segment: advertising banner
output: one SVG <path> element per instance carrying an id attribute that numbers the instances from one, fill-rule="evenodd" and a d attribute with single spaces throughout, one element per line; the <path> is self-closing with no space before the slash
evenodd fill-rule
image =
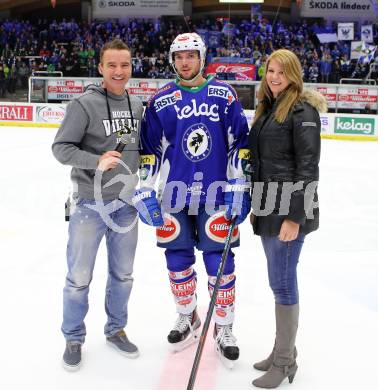
<path id="1" fill-rule="evenodd" d="M 0 104 L 0 121 L 33 121 L 33 105 L 22 105 Z"/>
<path id="2" fill-rule="evenodd" d="M 214 62 L 216 63 L 211 63 L 207 66 L 206 70 L 206 74 L 231 73 L 235 74 L 235 80 L 256 80 L 256 69 L 255 65 L 247 64 L 235 63 L 231 63 L 227 64 Z"/>
<path id="3" fill-rule="evenodd" d="M 339 86 L 338 89 L 335 87 L 330 87 L 322 86 L 320 87 L 312 87 L 316 90 L 322 94 L 326 98 L 327 102 L 329 108 L 336 108 L 336 102 L 338 108 L 343 109 L 364 109 L 368 103 L 370 108 L 374 110 L 378 110 L 378 103 L 377 90 L 373 88 L 353 87 L 345 87 Z"/>
<path id="4" fill-rule="evenodd" d="M 336 116 L 334 124 L 334 134 L 365 135 L 369 135 L 371 136 L 375 134 L 375 123 L 376 119 L 372 117 L 356 116 Z"/>
<path id="5" fill-rule="evenodd" d="M 301 17 L 313 17 L 318 18 L 320 17 L 335 20 L 353 20 L 358 19 L 371 20 L 377 17 L 376 16 L 371 4 L 370 0 L 326 0 L 322 1 L 314 0 L 302 0 L 301 5 Z"/>
<path id="6" fill-rule="evenodd" d="M 143 102 L 147 102 L 153 94 L 155 94 L 159 87 L 158 82 L 148 81 L 143 81 L 139 80 L 135 81 L 134 80 L 130 80 L 127 86 L 128 92 L 132 95 L 139 97 Z"/>
<path id="7" fill-rule="evenodd" d="M 336 107 L 337 93 L 336 87 L 325 87 L 321 86 L 323 87 L 315 87 L 314 89 L 318 91 L 320 93 L 326 98 L 327 102 L 328 108 L 334 108 Z"/>
<path id="8" fill-rule="evenodd" d="M 48 80 L 47 86 L 47 90 L 48 100 L 70 100 L 81 95 L 84 91 L 83 81 L 79 80 L 70 80 L 64 79 L 62 80 L 56 79 L 54 80 Z"/>
<path id="9" fill-rule="evenodd" d="M 320 115 L 321 129 L 321 133 L 324 134 L 332 134 L 333 130 L 334 116 L 329 114 L 322 114 Z"/>
<path id="10" fill-rule="evenodd" d="M 60 124 L 63 120 L 65 114 L 66 108 L 64 105 L 47 104 L 43 105 L 37 104 L 35 107 L 35 122 L 40 123 L 47 123 Z"/>
<path id="11" fill-rule="evenodd" d="M 368 103 L 371 109 L 376 110 L 378 101 L 376 90 L 367 88 L 355 87 L 340 87 L 338 97 L 338 108 L 347 108 L 364 109 Z"/>
<path id="12" fill-rule="evenodd" d="M 128 0 L 130 1 L 122 0 L 115 1 L 107 0 L 92 0 L 93 18 L 123 18 L 131 16 L 152 16 L 156 17 L 162 15 L 183 15 L 183 0 Z"/>
<path id="13" fill-rule="evenodd" d="M 5 102 L 0 105 L 0 126 L 29 127 L 40 127 L 57 128 L 63 121 L 67 105 L 63 104 L 34 103 L 28 104 Z M 343 114 L 323 113 L 320 116 L 322 138 L 349 139 L 358 140 L 362 139 L 367 140 L 378 141 L 378 115 Z M 244 110 L 249 126 L 251 126 L 254 117 L 255 111 L 249 110 Z M 136 87 L 131 85 L 131 88 L 143 88 L 143 86 Z"/>

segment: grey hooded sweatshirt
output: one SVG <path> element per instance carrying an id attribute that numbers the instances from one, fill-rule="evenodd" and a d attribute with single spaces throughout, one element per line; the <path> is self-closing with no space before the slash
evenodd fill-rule
<path id="1" fill-rule="evenodd" d="M 65 117 L 57 133 L 51 149 L 56 159 L 63 164 L 72 166 L 71 177 L 74 186 L 73 193 L 80 198 L 89 199 L 98 199 L 99 192 L 103 200 L 112 200 L 120 198 L 126 186 L 129 191 L 135 189 L 137 182 L 135 175 L 139 166 L 139 136 L 143 107 L 142 102 L 130 94 L 130 100 L 135 129 L 131 138 L 131 142 L 127 145 L 122 153 L 122 162 L 117 167 L 109 171 L 103 172 L 96 170 L 100 156 L 106 151 L 115 150 L 117 144 L 124 133 L 123 127 L 124 123 L 132 127 L 130 109 L 126 93 L 120 96 L 107 92 L 101 87 L 90 85 L 84 94 L 68 103 Z"/>

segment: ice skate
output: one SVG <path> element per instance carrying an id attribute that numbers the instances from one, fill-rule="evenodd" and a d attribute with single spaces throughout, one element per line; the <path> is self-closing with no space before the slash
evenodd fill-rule
<path id="1" fill-rule="evenodd" d="M 234 367 L 234 363 L 239 357 L 239 349 L 236 343 L 236 339 L 232 332 L 232 324 L 220 326 L 222 325 L 215 324 L 214 330 L 215 346 L 216 351 L 221 361 L 225 366 L 226 368 L 231 369 Z"/>
<path id="2" fill-rule="evenodd" d="M 195 309 L 192 313 L 188 314 L 183 314 L 179 313 L 179 316 L 177 320 L 173 329 L 169 334 L 167 338 L 173 352 L 179 352 L 186 348 L 192 344 L 198 341 L 200 332 L 199 330 L 201 322 Z"/>

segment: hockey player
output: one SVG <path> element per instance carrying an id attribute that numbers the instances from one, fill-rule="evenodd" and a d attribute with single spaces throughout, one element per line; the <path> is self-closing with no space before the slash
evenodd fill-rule
<path id="1" fill-rule="evenodd" d="M 140 175 L 141 185 L 133 200 L 143 222 L 157 227 L 157 246 L 166 248 L 165 253 L 171 288 L 179 316 L 167 339 L 174 351 L 180 351 L 198 338 L 200 322 L 197 312 L 195 260 L 194 247 L 202 251 L 208 278 L 208 288 L 211 295 L 230 223 L 234 216 L 238 225 L 244 220 L 250 209 L 249 184 L 245 179 L 243 168 L 248 163 L 247 142 L 247 121 L 235 92 L 228 84 L 218 81 L 212 77 L 204 78 L 202 74 L 205 60 L 206 48 L 200 36 L 194 32 L 177 35 L 170 48 L 169 60 L 177 76 L 177 80 L 169 83 L 158 91 L 149 101 L 142 124 L 141 137 L 142 150 Z M 234 318 L 235 277 L 234 272 L 234 254 L 230 250 L 215 307 L 215 325 L 214 334 L 217 349 L 229 362 L 239 358 L 239 350 L 232 329 Z M 239 246 L 239 233 L 236 227 L 232 242 L 232 247 Z M 154 190 L 155 182 L 160 172 L 158 196 Z"/>

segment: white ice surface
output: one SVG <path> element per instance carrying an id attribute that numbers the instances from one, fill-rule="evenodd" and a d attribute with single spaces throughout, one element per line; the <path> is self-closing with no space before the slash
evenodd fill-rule
<path id="1" fill-rule="evenodd" d="M 103 306 L 106 275 L 106 253 L 102 244 L 99 252 L 90 294 L 90 309 L 86 319 L 88 335 L 83 350 L 83 367 L 78 373 L 67 373 L 60 365 L 65 342 L 60 332 L 62 308 L 62 291 L 66 269 L 65 254 L 67 227 L 63 217 L 63 205 L 70 186 L 69 168 L 61 166 L 52 156 L 50 148 L 56 129 L 0 127 L 0 257 L 0 286 L 1 308 L 0 331 L 0 389 L 76 390 L 89 389 L 158 390 L 185 389 L 194 354 L 194 348 L 173 356 L 168 352 L 166 336 L 176 317 L 166 273 L 163 251 L 155 247 L 154 230 L 141 224 L 138 249 L 135 264 L 135 281 L 129 307 L 128 335 L 139 347 L 142 356 L 135 360 L 128 360 L 106 346 L 103 331 L 105 316 Z M 320 195 L 320 230 L 307 237 L 299 264 L 299 280 L 301 311 L 297 344 L 299 370 L 290 390 L 336 390 L 377 389 L 378 373 L 378 143 L 323 140 L 322 145 Z M 239 390 L 251 388 L 251 380 L 261 374 L 252 368 L 252 363 L 265 357 L 270 351 L 274 338 L 274 302 L 268 286 L 265 260 L 259 239 L 253 236 L 249 224 L 245 223 L 241 226 L 242 244 L 237 253 L 237 310 L 234 328 L 242 354 L 233 371 L 227 371 L 214 357 L 210 332 L 195 389 Z M 200 255 L 197 262 L 199 303 L 204 314 L 208 301 L 205 272 Z M 290 388 L 286 380 L 281 388 Z"/>

